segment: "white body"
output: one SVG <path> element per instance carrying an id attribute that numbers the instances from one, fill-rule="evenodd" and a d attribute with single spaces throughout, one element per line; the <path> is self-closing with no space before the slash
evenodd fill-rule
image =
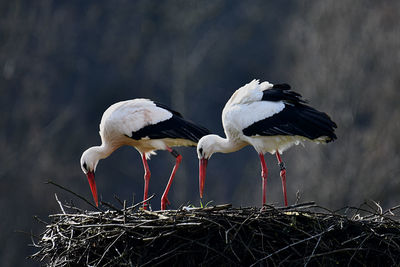
<path id="1" fill-rule="evenodd" d="M 272 116 L 284 109 L 285 105 L 283 101 L 279 101 L 275 102 L 262 100 L 264 90 L 270 89 L 273 85 L 268 82 L 259 83 L 258 79 L 253 81 L 235 91 L 224 107 L 222 114 L 222 120 L 224 131 L 226 135 L 226 139 L 213 135 L 204 136 L 198 143 L 198 149 L 204 147 L 203 151 L 207 155 L 202 155 L 198 153 L 199 158 L 204 157 L 209 158 L 215 152 L 230 153 L 238 150 L 247 145 L 252 145 L 258 153 L 264 154 L 268 152 L 272 154 L 277 151 L 281 153 L 293 145 L 297 145 L 304 141 L 309 139 L 305 137 L 301 136 L 275 135 L 277 136 L 247 136 L 242 133 L 244 129 L 256 122 Z"/>
<path id="2" fill-rule="evenodd" d="M 114 149 L 124 145 L 129 145 L 134 147 L 141 153 L 145 153 L 147 157 L 156 150 L 165 150 L 167 147 L 195 145 L 195 143 L 189 140 L 183 139 L 171 139 L 167 138 L 163 139 L 155 139 L 143 138 L 140 140 L 135 140 L 127 136 L 132 136 L 132 132 L 135 132 L 148 125 L 154 125 L 160 122 L 170 119 L 173 116 L 171 112 L 155 105 L 151 100 L 145 99 L 135 99 L 116 103 L 110 106 L 103 114 L 100 125 L 100 134 L 103 144 L 111 145 Z"/>
<path id="3" fill-rule="evenodd" d="M 88 170 L 95 171 L 98 161 L 107 157 L 118 148 L 125 145 L 132 146 L 148 158 L 153 154 L 155 150 L 166 150 L 167 147 L 197 145 L 194 142 L 186 139 L 174 139 L 170 138 L 158 139 L 150 139 L 145 137 L 139 140 L 135 140 L 129 137 L 133 132 L 137 131 L 146 126 L 155 124 L 170 119 L 173 115 L 170 111 L 157 106 L 153 101 L 146 99 L 134 99 L 116 103 L 110 106 L 104 113 L 101 120 L 99 133 L 101 137 L 102 142 L 101 146 L 91 147 L 82 154 L 81 161 L 81 167 L 85 162 L 88 169 L 81 168 L 86 174 Z"/>

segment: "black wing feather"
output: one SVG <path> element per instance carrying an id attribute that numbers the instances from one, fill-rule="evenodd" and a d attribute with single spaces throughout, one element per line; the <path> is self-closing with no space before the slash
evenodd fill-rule
<path id="1" fill-rule="evenodd" d="M 182 118 L 183 116 L 178 112 L 174 110 L 173 110 L 167 106 L 161 103 L 154 101 L 153 102 L 156 106 L 167 110 L 171 112 L 172 114 Z"/>
<path id="2" fill-rule="evenodd" d="M 263 136 L 286 135 L 292 136 L 297 135 L 306 137 L 310 139 L 315 139 L 319 137 L 325 136 L 329 137 L 328 142 L 337 139 L 334 130 L 337 126 L 326 113 L 321 112 L 305 104 L 307 102 L 302 99 L 300 94 L 290 90 L 290 86 L 287 84 L 276 84 L 270 89 L 264 91 L 262 100 L 267 101 L 283 101 L 285 104 L 285 108 L 281 111 L 268 118 L 254 123 L 243 130 L 243 133 L 247 136 L 253 136 L 258 135 Z"/>
<path id="3" fill-rule="evenodd" d="M 178 115 L 174 114 L 171 118 L 153 125 L 149 125 L 144 127 L 136 132 L 132 132 L 132 136 L 130 138 L 137 140 L 147 137 L 151 139 L 161 139 L 165 138 L 180 139 L 187 139 L 197 143 L 200 138 L 210 133 L 206 128 L 202 127 L 182 118 L 182 117 Z"/>
<path id="4" fill-rule="evenodd" d="M 302 104 L 293 105 L 285 104 L 285 108 L 281 111 L 266 119 L 256 122 L 243 130 L 243 133 L 247 136 L 253 136 L 258 135 L 263 136 L 286 135 L 292 136 L 297 135 L 306 137 L 310 139 L 314 139 L 325 136 L 329 138 L 327 141 L 332 141 L 337 138 L 333 130 L 338 126 L 333 122 L 327 114 L 319 111 L 309 106 Z"/>

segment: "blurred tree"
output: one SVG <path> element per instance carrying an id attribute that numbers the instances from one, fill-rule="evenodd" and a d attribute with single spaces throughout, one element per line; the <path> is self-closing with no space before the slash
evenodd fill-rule
<path id="1" fill-rule="evenodd" d="M 313 103 L 317 103 L 338 122 L 338 141 L 334 144 L 321 148 L 307 148 L 306 157 L 294 155 L 291 172 L 300 177 L 292 184 L 292 191 L 303 188 L 307 199 L 313 199 L 332 207 L 339 208 L 346 205 L 357 205 L 368 198 L 378 201 L 385 207 L 390 207 L 399 203 L 400 199 L 398 192 L 400 185 L 397 178 L 400 174 L 400 160 L 398 134 L 400 130 L 400 109 L 398 103 L 400 93 L 397 89 L 400 85 L 397 71 L 400 67 L 400 28 L 396 21 L 400 14 L 400 3 L 393 1 L 386 2 L 362 1 L 354 1 L 350 7 L 347 3 L 339 1 L 326 1 L 299 4 L 296 14 L 289 19 L 285 32 L 280 38 L 283 48 L 279 53 L 282 73 L 287 73 L 286 78 Z"/>

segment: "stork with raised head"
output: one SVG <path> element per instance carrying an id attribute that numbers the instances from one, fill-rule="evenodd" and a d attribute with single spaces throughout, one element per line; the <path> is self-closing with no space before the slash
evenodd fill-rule
<path id="1" fill-rule="evenodd" d="M 293 92 L 288 84 L 272 84 L 268 82 L 259 83 L 259 79 L 253 81 L 238 89 L 231 97 L 224 107 L 222 114 L 222 121 L 226 138 L 212 134 L 202 137 L 199 141 L 197 147 L 199 162 L 199 183 L 200 195 L 202 199 L 208 159 L 216 152 L 228 153 L 237 151 L 248 145 L 253 146 L 259 155 L 261 166 L 263 206 L 266 202 L 266 190 L 268 170 L 264 158 L 266 152 L 276 155 L 280 170 L 285 206 L 287 206 L 286 179 L 286 170 L 281 155 L 285 150 L 304 141 L 312 141 L 316 143 L 326 143 L 337 139 L 334 130 L 337 126 L 326 113 L 320 112 L 306 104 L 299 93 Z"/>
<path id="2" fill-rule="evenodd" d="M 184 119 L 181 114 L 173 110 L 162 104 L 146 99 L 134 99 L 116 103 L 110 106 L 104 113 L 101 120 L 100 127 L 101 145 L 92 147 L 83 152 L 80 162 L 82 170 L 87 176 L 94 200 L 98 207 L 98 202 L 97 191 L 94 177 L 96 168 L 99 160 L 107 158 L 110 154 L 118 148 L 125 145 L 133 146 L 141 155 L 145 173 L 144 176 L 144 201 L 148 198 L 149 181 L 151 176 L 147 161 L 156 150 L 167 150 L 177 159 L 164 192 L 161 199 L 161 209 L 164 210 L 169 202 L 167 196 L 176 172 L 183 157 L 171 147 L 182 146 L 195 146 L 200 138 L 210 132 L 203 127 Z M 148 203 L 144 203 L 145 209 Z"/>

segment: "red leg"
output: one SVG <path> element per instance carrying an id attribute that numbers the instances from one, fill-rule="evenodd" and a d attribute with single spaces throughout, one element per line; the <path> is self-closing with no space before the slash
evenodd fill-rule
<path id="1" fill-rule="evenodd" d="M 278 163 L 280 167 L 280 174 L 282 182 L 282 186 L 284 197 L 284 201 L 286 207 L 288 204 L 287 199 L 286 182 L 286 171 L 284 163 L 283 163 L 280 155 L 278 151 L 276 151 L 276 158 L 277 156 Z"/>
<path id="2" fill-rule="evenodd" d="M 263 201 L 262 200 L 263 207 L 266 203 L 266 192 L 267 180 L 268 170 L 265 161 L 264 156 L 261 152 L 259 155 L 261 163 L 262 172 L 261 173 L 262 179 L 262 183 Z"/>
<path id="3" fill-rule="evenodd" d="M 151 174 L 149 169 L 146 157 L 144 153 L 142 155 L 142 160 L 145 172 L 144 177 L 144 183 L 145 181 L 144 190 L 144 196 L 143 200 L 146 200 L 148 197 L 148 192 L 149 182 Z M 146 211 L 148 204 L 147 202 L 146 202 L 143 203 L 143 207 Z"/>
<path id="4" fill-rule="evenodd" d="M 168 206 L 170 203 L 167 197 L 170 188 L 175 175 L 177 170 L 178 170 L 180 163 L 183 157 L 174 150 L 169 147 L 167 147 L 167 149 L 172 155 L 176 157 L 176 162 L 171 174 L 168 182 L 164 192 L 161 199 L 161 210 L 165 210 L 168 203 Z"/>

